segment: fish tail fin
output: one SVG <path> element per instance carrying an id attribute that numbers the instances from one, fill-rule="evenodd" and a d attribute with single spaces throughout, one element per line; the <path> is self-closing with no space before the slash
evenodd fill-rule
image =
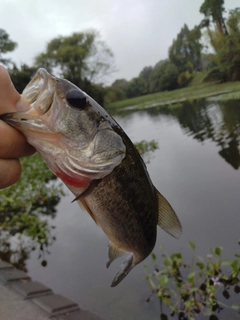
<path id="1" fill-rule="evenodd" d="M 111 287 L 114 287 L 120 283 L 127 275 L 136 264 L 135 263 L 134 258 L 134 254 L 132 253 L 130 254 L 129 254 L 127 258 L 121 266 L 121 270 L 117 273 L 112 282 Z"/>
<path id="2" fill-rule="evenodd" d="M 161 195 L 157 189 L 156 190 L 155 188 L 158 202 L 158 226 L 159 226 L 164 230 L 171 235 L 176 238 L 179 238 L 182 232 L 182 229 L 181 224 L 175 212 L 171 206 L 165 198 Z"/>

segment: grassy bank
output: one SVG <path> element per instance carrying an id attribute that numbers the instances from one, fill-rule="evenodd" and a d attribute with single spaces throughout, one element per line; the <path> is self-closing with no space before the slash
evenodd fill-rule
<path id="1" fill-rule="evenodd" d="M 205 98 L 214 97 L 214 100 L 221 99 L 221 100 L 228 99 L 240 99 L 240 81 L 236 82 L 231 82 L 218 84 L 214 83 L 206 83 L 199 85 L 192 85 L 185 88 L 175 90 L 156 93 L 130 99 L 114 102 L 107 105 L 106 110 L 126 108 L 129 109 L 142 109 L 151 107 L 156 106 L 179 103 L 188 100 L 193 100 L 201 98 Z"/>

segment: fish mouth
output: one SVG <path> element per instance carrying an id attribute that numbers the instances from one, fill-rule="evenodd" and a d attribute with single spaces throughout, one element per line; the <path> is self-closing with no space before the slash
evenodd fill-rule
<path id="1" fill-rule="evenodd" d="M 38 115 L 42 115 L 46 113 L 50 108 L 53 101 L 53 97 L 54 91 L 56 84 L 56 78 L 50 75 L 44 68 L 40 68 L 32 79 L 25 88 L 22 93 L 22 97 L 32 106 L 36 109 Z"/>
<path id="2" fill-rule="evenodd" d="M 22 96 L 30 106 L 29 110 L 22 111 L 4 114 L 0 118 L 8 124 L 22 132 L 26 137 L 28 142 L 39 152 L 50 168 L 55 174 L 60 173 L 61 176 L 70 176 L 74 179 L 84 177 L 92 179 L 100 179 L 112 172 L 114 168 L 120 164 L 125 156 L 126 149 L 121 137 L 114 131 L 105 119 L 96 121 L 96 127 L 82 140 L 75 136 L 76 140 L 72 139 L 72 136 L 63 135 L 64 126 L 59 124 L 59 112 L 61 121 L 69 121 L 68 113 L 61 113 L 63 109 L 72 110 L 67 104 L 66 97 L 66 92 L 73 88 L 78 88 L 67 80 L 55 78 L 48 73 L 45 69 L 41 68 L 36 74 L 23 91 Z M 73 110 L 74 114 L 70 123 L 71 125 L 77 116 L 76 111 Z M 108 141 L 108 146 L 105 142 Z"/>
<path id="3" fill-rule="evenodd" d="M 40 68 L 32 79 L 28 84 L 23 91 L 21 95 L 24 100 L 29 104 L 29 109 L 21 111 L 9 113 L 4 114 L 0 116 L 0 119 L 4 121 L 12 126 L 17 129 L 24 132 L 28 130 L 41 131 L 49 132 L 50 130 L 44 122 L 41 117 L 47 115 L 53 103 L 55 87 L 56 87 L 56 78 L 50 75 L 44 68 Z"/>

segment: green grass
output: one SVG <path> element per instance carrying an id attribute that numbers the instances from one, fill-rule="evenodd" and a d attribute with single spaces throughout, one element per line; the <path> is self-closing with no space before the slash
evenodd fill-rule
<path id="1" fill-rule="evenodd" d="M 130 99 L 128 99 L 111 103 L 106 106 L 106 110 L 127 108 L 128 109 L 143 109 L 151 107 L 164 105 L 171 104 L 180 103 L 187 100 L 193 100 L 202 98 L 206 98 L 219 95 L 228 94 L 228 99 L 230 99 L 233 93 L 233 98 L 240 98 L 240 81 L 237 82 L 231 82 L 218 84 L 214 83 L 206 83 L 199 85 L 192 85 L 185 88 L 175 90 L 156 93 Z"/>
<path id="2" fill-rule="evenodd" d="M 204 80 L 208 75 L 210 70 L 206 70 L 199 72 L 195 72 L 191 81 L 188 86 L 194 86 L 204 84 Z M 214 81 L 216 82 L 211 82 L 216 84 L 220 82 L 218 81 Z"/>

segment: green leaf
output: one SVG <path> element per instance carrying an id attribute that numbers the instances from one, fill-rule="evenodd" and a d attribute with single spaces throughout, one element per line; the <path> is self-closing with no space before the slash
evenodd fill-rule
<path id="1" fill-rule="evenodd" d="M 233 260 L 235 261 L 232 261 L 231 265 L 232 269 L 235 273 L 238 273 L 239 271 L 239 265 L 238 260 Z"/>
<path id="2" fill-rule="evenodd" d="M 235 310 L 239 310 L 240 308 L 240 306 L 238 305 L 232 305 L 231 308 Z"/>
<path id="3" fill-rule="evenodd" d="M 156 260 L 156 256 L 152 251 L 151 256 L 154 261 Z"/>
<path id="4" fill-rule="evenodd" d="M 223 250 L 223 248 L 219 246 L 220 247 L 215 247 L 211 249 L 211 252 L 215 255 L 220 256 Z"/>
<path id="5" fill-rule="evenodd" d="M 196 246 L 196 244 L 192 241 L 189 240 L 188 243 L 190 247 L 194 250 L 195 250 Z"/>
<path id="6" fill-rule="evenodd" d="M 170 264 L 171 266 L 171 262 L 170 258 L 166 258 L 164 261 L 164 264 L 167 268 Z"/>
<path id="7" fill-rule="evenodd" d="M 222 266 L 231 266 L 232 262 L 232 260 L 223 260 L 222 262 Z"/>
<path id="8" fill-rule="evenodd" d="M 195 272 L 193 271 L 194 272 L 190 272 L 187 277 L 188 281 L 193 284 L 195 279 Z"/>
<path id="9" fill-rule="evenodd" d="M 166 283 L 167 284 L 169 280 L 169 278 L 165 275 L 161 276 L 159 279 L 159 283 L 162 288 L 165 287 Z"/>
<path id="10" fill-rule="evenodd" d="M 203 270 L 205 266 L 204 263 L 198 262 L 195 264 L 202 270 Z"/>

